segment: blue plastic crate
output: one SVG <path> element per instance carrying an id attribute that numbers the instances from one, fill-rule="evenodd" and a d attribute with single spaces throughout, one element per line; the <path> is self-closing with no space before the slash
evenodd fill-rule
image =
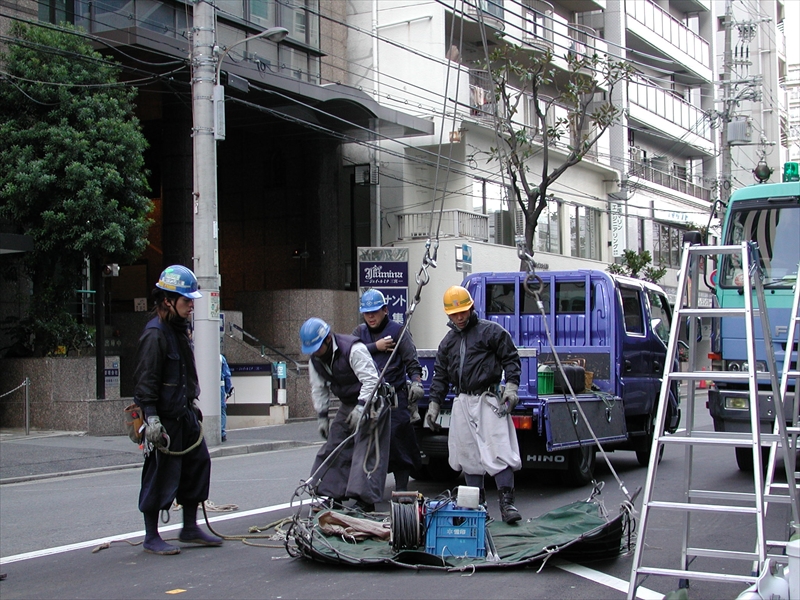
<path id="1" fill-rule="evenodd" d="M 453 501 L 428 501 L 426 508 L 425 520 L 427 529 L 426 538 L 426 552 L 441 556 L 460 556 L 476 558 L 485 556 L 485 532 L 486 514 L 484 510 L 462 509 L 457 507 Z"/>

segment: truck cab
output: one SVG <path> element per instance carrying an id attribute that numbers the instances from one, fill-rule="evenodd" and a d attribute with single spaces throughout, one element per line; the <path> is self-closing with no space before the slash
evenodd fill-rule
<path id="1" fill-rule="evenodd" d="M 596 445 L 578 407 L 563 385 L 550 389 L 548 378 L 558 379 L 554 350 L 579 378 L 572 386 L 596 436 L 606 450 L 626 449 L 635 451 L 640 464 L 648 464 L 655 416 L 667 352 L 667 342 L 672 316 L 666 293 L 658 286 L 644 281 L 593 270 L 538 272 L 539 281 L 530 281 L 526 272 L 475 273 L 466 277 L 462 285 L 470 291 L 478 317 L 497 322 L 509 332 L 520 353 L 522 372 L 519 393 L 520 401 L 512 416 L 519 439 L 523 469 L 557 469 L 566 484 L 583 485 L 593 478 Z M 452 393 L 442 407 L 440 418 L 443 429 L 437 433 L 425 427 L 417 431 L 431 477 L 441 475 L 447 454 L 447 430 Z M 433 376 L 434 350 L 419 350 L 426 390 Z M 674 432 L 679 420 L 677 389 L 672 390 L 668 429 Z M 526 292 L 526 279 L 540 300 Z M 420 404 L 427 407 L 427 398 Z"/>

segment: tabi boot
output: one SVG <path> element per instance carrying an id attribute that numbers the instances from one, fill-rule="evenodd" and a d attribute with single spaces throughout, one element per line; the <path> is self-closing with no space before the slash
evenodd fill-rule
<path id="1" fill-rule="evenodd" d="M 503 521 L 508 524 L 513 524 L 521 520 L 521 516 L 514 504 L 515 500 L 514 489 L 509 487 L 501 487 L 498 491 L 501 516 Z"/>
<path id="2" fill-rule="evenodd" d="M 375 512 L 375 507 L 374 503 L 370 503 L 358 498 L 353 507 L 354 509 L 363 513 L 371 513 Z"/>
<path id="3" fill-rule="evenodd" d="M 395 487 L 395 492 L 404 492 L 408 491 L 408 487 L 410 475 L 409 471 L 404 470 L 402 471 L 394 471 Z"/>
<path id="4" fill-rule="evenodd" d="M 179 540 L 185 543 L 189 543 L 207 546 L 221 546 L 223 543 L 223 539 L 215 535 L 207 533 L 200 529 L 196 522 L 196 516 L 198 503 L 194 502 L 188 502 L 183 505 L 183 528 L 179 535 Z"/>
<path id="5" fill-rule="evenodd" d="M 158 511 L 144 513 L 145 529 L 145 537 L 143 543 L 143 551 L 158 555 L 174 555 L 180 553 L 180 548 L 167 543 L 160 536 L 158 532 Z"/>

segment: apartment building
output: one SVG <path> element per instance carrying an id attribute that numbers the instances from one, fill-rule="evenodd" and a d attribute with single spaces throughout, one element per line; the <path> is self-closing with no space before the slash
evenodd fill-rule
<path id="1" fill-rule="evenodd" d="M 356 0 L 349 3 L 348 23 L 354 26 L 348 41 L 348 56 L 354 65 L 351 84 L 367 91 L 379 102 L 431 120 L 436 128 L 432 136 L 382 143 L 382 150 L 371 154 L 348 146 L 348 159 L 368 165 L 379 174 L 372 198 L 375 243 L 409 247 L 418 259 L 425 251 L 425 238 L 438 230 L 440 263 L 430 294 L 438 300 L 441 291 L 462 278 L 455 268 L 458 248 L 463 242 L 473 246 L 473 270 L 511 270 L 520 267 L 513 240 L 523 224 L 516 203 L 507 201 L 507 177 L 498 167 L 491 150 L 498 147 L 494 94 L 486 68 L 487 53 L 501 44 L 514 45 L 532 54 L 552 51 L 555 69 L 553 96 L 566 76 L 569 52 L 627 61 L 636 71 L 631 81 L 597 97 L 625 108 L 620 122 L 604 134 L 588 155 L 548 190 L 553 198 L 539 220 L 533 252 L 542 269 L 605 268 L 627 249 L 651 251 L 655 263 L 668 266 L 667 287 L 675 285 L 683 232 L 707 224 L 717 179 L 718 131 L 712 114 L 715 108 L 714 37 L 717 25 L 711 0 L 636 1 L 604 0 L 442 0 L 434 2 L 407 0 Z M 431 344 L 445 331 L 437 314 L 413 330 L 418 343 Z M 529 107 L 523 106 L 516 118 L 535 128 Z M 533 153 L 527 164 L 533 173 L 541 169 L 541 154 Z M 565 157 L 564 146 L 549 153 L 554 165 Z M 444 207 L 440 226 L 431 227 L 431 214 Z"/>

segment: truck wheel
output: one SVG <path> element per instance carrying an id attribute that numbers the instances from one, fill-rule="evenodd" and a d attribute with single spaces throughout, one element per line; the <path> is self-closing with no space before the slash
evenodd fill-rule
<path id="1" fill-rule="evenodd" d="M 748 447 L 736 447 L 735 449 L 736 463 L 740 471 L 751 473 L 754 469 L 752 448 Z M 761 450 L 762 468 L 766 468 L 769 457 L 769 448 L 762 447 Z"/>
<path id="2" fill-rule="evenodd" d="M 568 465 L 567 470 L 560 473 L 561 482 L 565 485 L 576 487 L 584 486 L 592 481 L 596 461 L 595 446 L 586 445 L 568 451 Z"/>
<path id="3" fill-rule="evenodd" d="M 637 460 L 640 466 L 647 467 L 649 463 L 652 447 L 652 434 L 646 438 L 646 443 L 640 442 L 635 451 Z M 660 463 L 663 457 L 665 447 L 662 443 L 659 447 L 658 463 Z"/>
<path id="4" fill-rule="evenodd" d="M 422 465 L 420 469 L 412 472 L 411 477 L 418 481 L 450 482 L 458 478 L 459 473 L 450 468 L 447 459 L 441 458 L 437 458 L 431 457 L 428 465 Z"/>

